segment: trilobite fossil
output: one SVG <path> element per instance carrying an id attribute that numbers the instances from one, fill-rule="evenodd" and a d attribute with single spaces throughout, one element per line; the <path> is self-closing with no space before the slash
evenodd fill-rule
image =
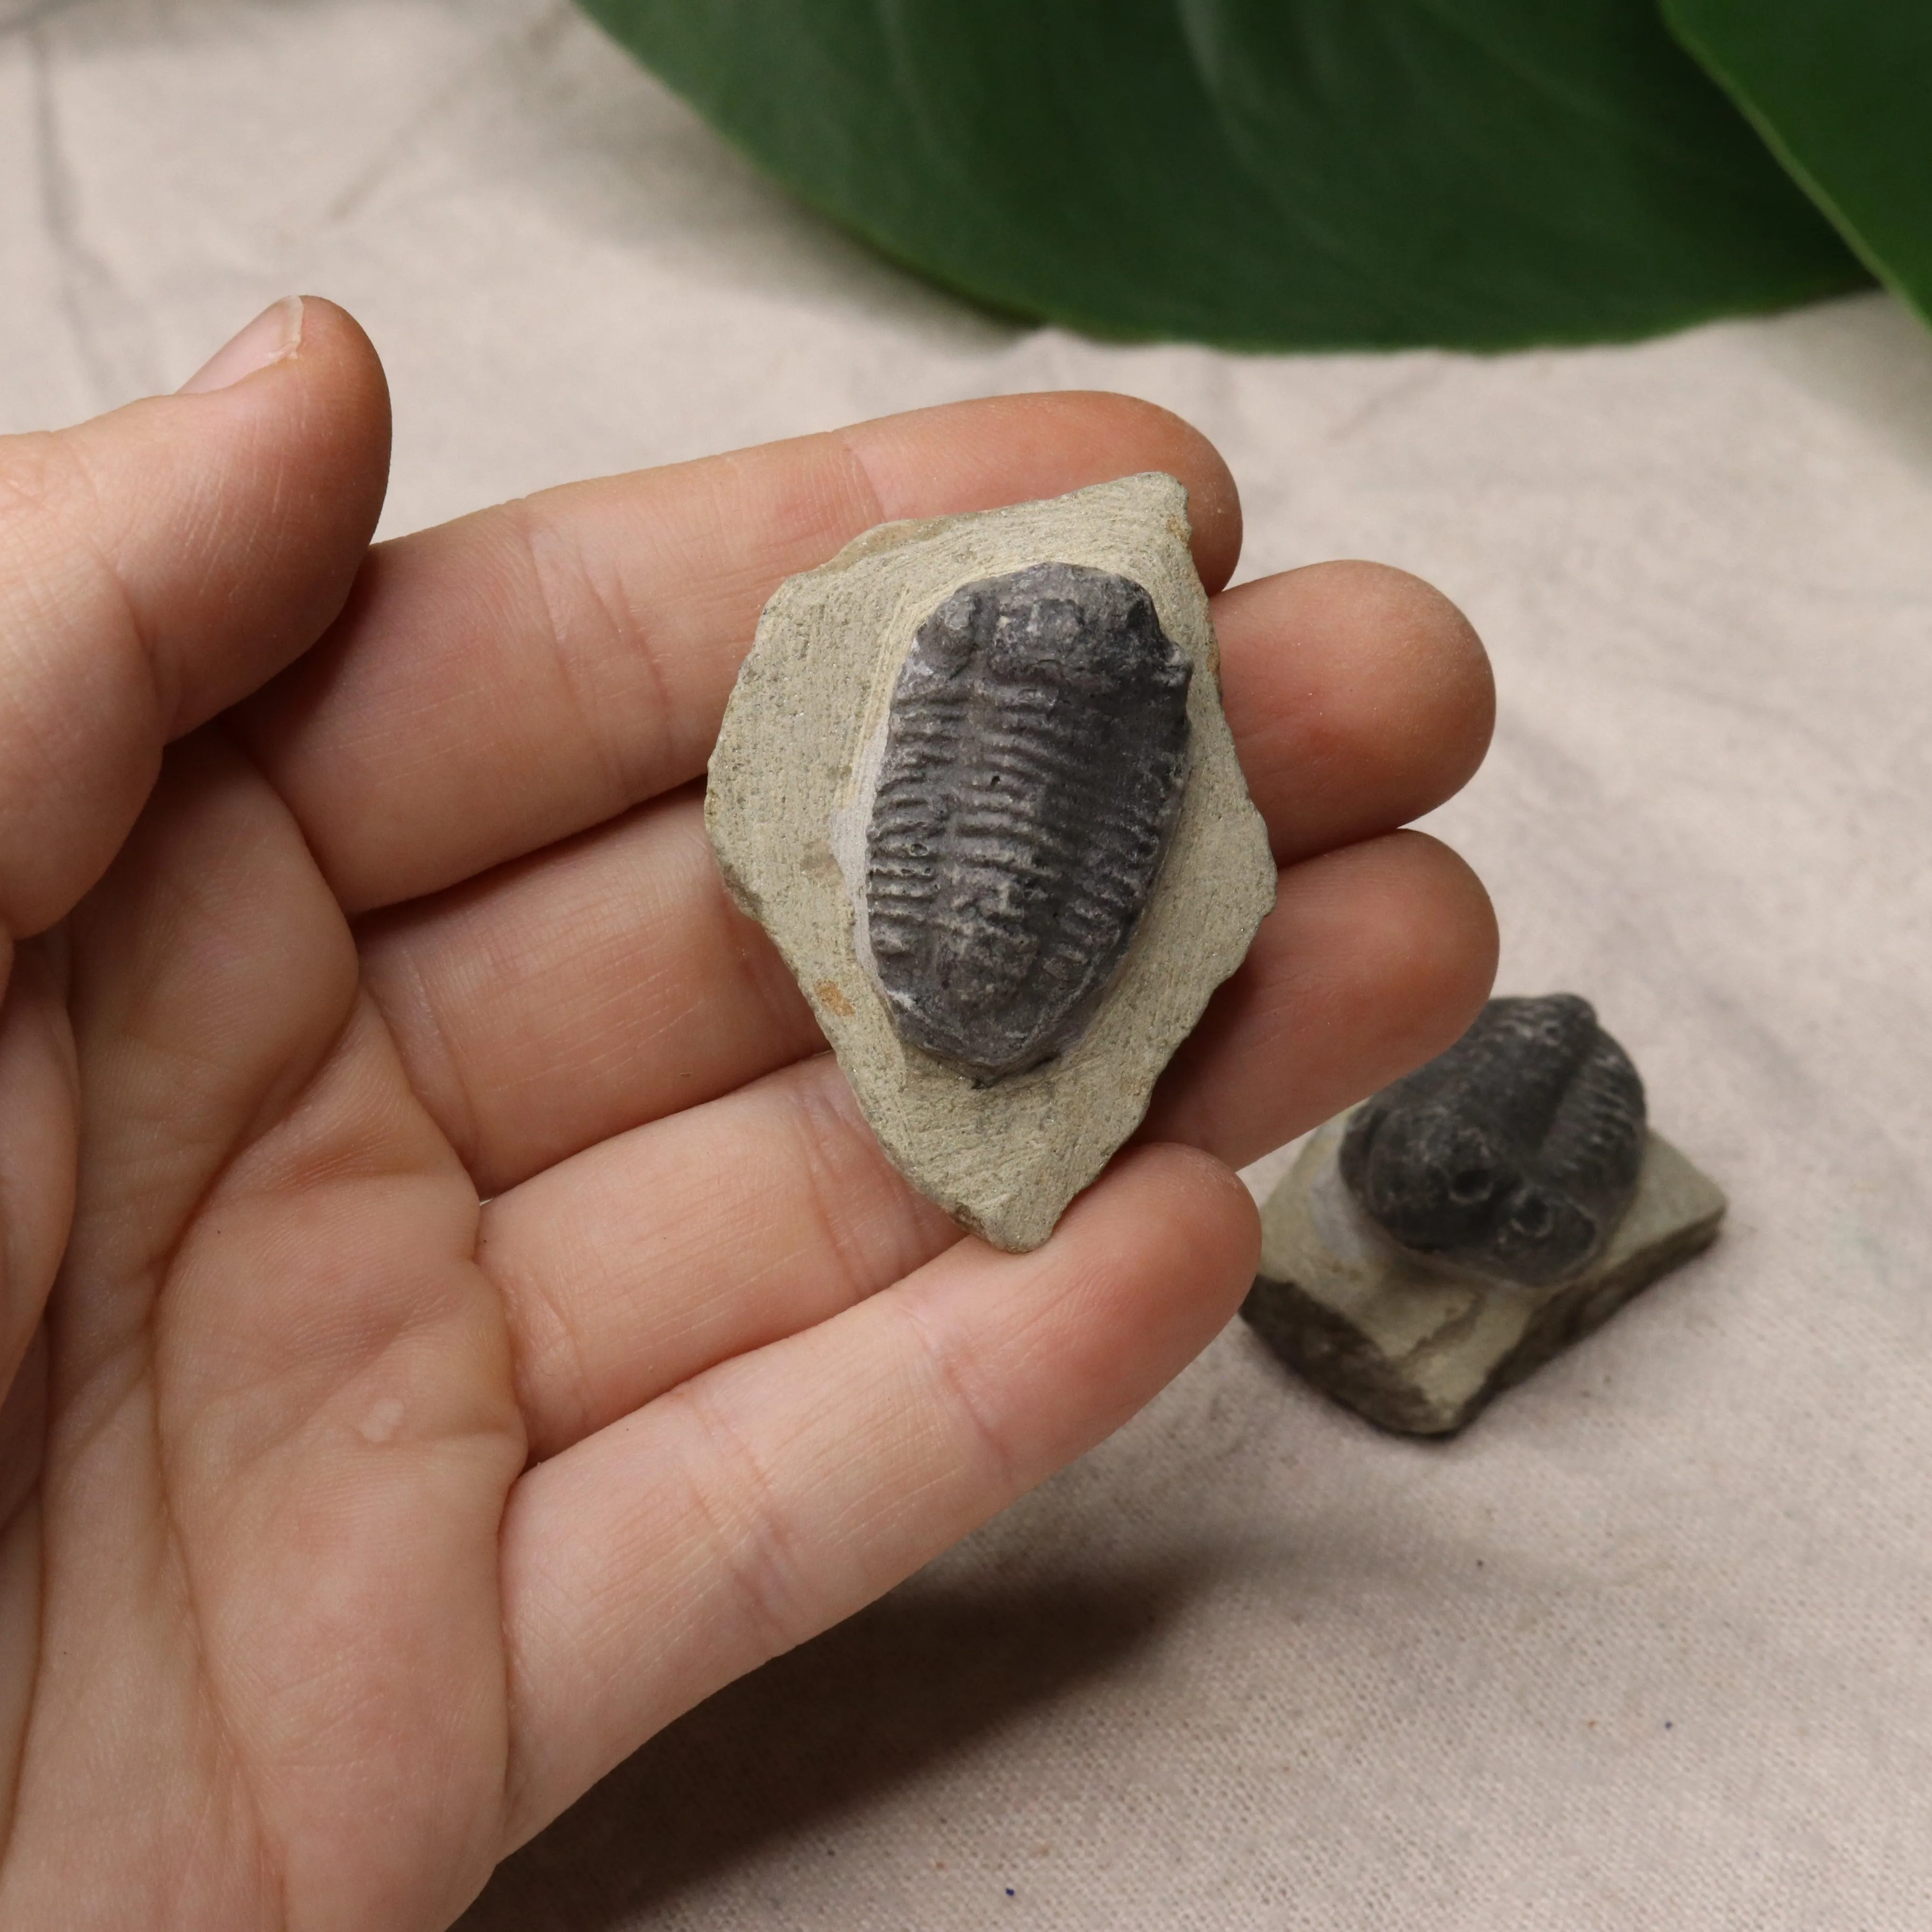
<path id="1" fill-rule="evenodd" d="M 1600 1255 L 1634 1196 L 1646 1135 L 1642 1083 L 1628 1056 L 1580 997 L 1492 999 L 1463 1038 L 1435 1060 L 1376 1095 L 1352 1118 L 1339 1156 L 1342 1179 L 1364 1210 L 1401 1245 L 1528 1285 L 1549 1286 L 1579 1274 Z"/>
<path id="2" fill-rule="evenodd" d="M 987 1082 L 1035 1066 L 1078 1039 L 1122 963 L 1159 873 L 1178 812 L 1186 770 L 1190 659 L 1163 632 L 1146 589 L 1120 575 L 1067 562 L 1047 562 L 962 586 L 922 621 L 896 683 L 865 851 L 867 928 L 876 979 L 902 1038 Z"/>

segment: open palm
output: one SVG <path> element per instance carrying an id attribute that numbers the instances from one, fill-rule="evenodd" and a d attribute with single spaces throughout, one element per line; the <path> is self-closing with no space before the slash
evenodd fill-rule
<path id="1" fill-rule="evenodd" d="M 1189 484 L 1203 578 L 1225 583 L 1239 542 L 1232 484 L 1198 435 L 1148 406 L 1095 395 L 991 400 L 556 492 L 369 551 L 387 461 L 387 400 L 374 354 L 346 316 L 316 301 L 267 323 L 277 358 L 222 387 L 137 404 L 75 431 L 0 444 L 0 916 L 16 940 L 0 1039 L 0 1923 L 10 1927 L 420 1928 L 446 1924 L 504 1856 L 662 1724 L 728 1680 L 851 1612 L 1124 1420 L 1227 1320 L 1253 1268 L 1255 1220 L 1231 1168 L 1447 1043 L 1486 990 L 1494 938 L 1481 889 L 1443 848 L 1395 828 L 1462 782 L 1486 740 L 1490 688 L 1479 646 L 1450 605 L 1400 572 L 1338 564 L 1254 584 L 1216 599 L 1230 721 L 1283 868 L 1278 909 L 1160 1087 L 1145 1131 L 1035 1254 L 1010 1257 L 960 1235 L 886 1166 L 776 953 L 725 900 L 700 828 L 704 762 L 758 609 L 776 583 L 880 520 L 992 506 L 1159 467 Z"/>

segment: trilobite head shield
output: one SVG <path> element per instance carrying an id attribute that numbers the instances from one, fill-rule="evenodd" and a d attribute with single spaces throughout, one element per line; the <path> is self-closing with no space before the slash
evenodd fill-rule
<path id="1" fill-rule="evenodd" d="M 1081 1036 L 1123 963 L 1165 857 L 1186 782 L 1190 659 L 1163 632 L 1146 589 L 1118 574 L 1055 561 L 962 585 L 923 620 L 896 681 L 866 844 L 867 934 L 875 978 L 902 1038 L 985 1082 L 1021 1072 L 1064 1051 Z"/>
<path id="2" fill-rule="evenodd" d="M 1577 1274 L 1599 1256 L 1634 1196 L 1646 1132 L 1642 1084 L 1624 1050 L 1600 1028 L 1588 1003 L 1571 994 L 1492 1000 L 1455 1046 L 1366 1102 L 1352 1120 L 1339 1156 L 1342 1179 L 1364 1212 L 1402 1246 L 1529 1285 L 1548 1286 Z"/>

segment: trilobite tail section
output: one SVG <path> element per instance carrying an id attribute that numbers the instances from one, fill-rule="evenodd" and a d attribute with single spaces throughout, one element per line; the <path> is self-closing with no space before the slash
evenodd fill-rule
<path id="1" fill-rule="evenodd" d="M 1556 1185 L 1586 1203 L 1606 1230 L 1627 1205 L 1636 1186 L 1641 1162 L 1646 1116 L 1646 1096 L 1640 1078 L 1625 1052 L 1612 1037 L 1598 1028 L 1561 1097 L 1542 1142 L 1540 1162 Z"/>

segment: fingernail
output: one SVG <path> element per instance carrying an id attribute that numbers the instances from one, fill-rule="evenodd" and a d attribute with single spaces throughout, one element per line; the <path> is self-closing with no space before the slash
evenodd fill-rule
<path id="1" fill-rule="evenodd" d="M 182 386 L 178 394 L 202 393 L 223 389 L 296 352 L 302 334 L 304 304 L 300 296 L 290 296 L 271 305 L 226 344 Z"/>

